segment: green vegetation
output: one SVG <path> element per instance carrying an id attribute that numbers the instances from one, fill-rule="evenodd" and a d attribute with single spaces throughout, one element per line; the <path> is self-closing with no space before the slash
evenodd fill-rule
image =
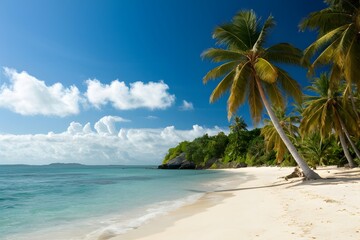
<path id="1" fill-rule="evenodd" d="M 240 164 L 243 166 L 261 166 L 265 165 L 268 166 L 277 164 L 276 157 L 276 152 L 272 150 L 267 151 L 265 147 L 265 142 L 264 138 L 261 134 L 262 130 L 258 128 L 251 130 L 247 130 L 244 120 L 240 117 L 235 117 L 230 129 L 230 133 L 227 135 L 222 132 L 214 136 L 209 136 L 206 134 L 190 142 L 186 141 L 179 143 L 176 147 L 168 149 L 168 153 L 163 160 L 163 164 L 183 153 L 185 154 L 186 159 L 196 164 L 196 168 L 212 168 L 235 167 Z M 294 161 L 284 161 L 278 164 L 286 166 L 290 165 L 294 165 Z"/>
<path id="2" fill-rule="evenodd" d="M 212 34 L 219 48 L 211 48 L 203 52 L 202 57 L 221 64 L 204 75 L 203 83 L 213 80 L 221 79 L 209 98 L 212 103 L 229 92 L 227 106 L 229 120 L 233 118 L 228 137 L 223 133 L 211 137 L 206 135 L 191 142 L 184 142 L 169 150 L 164 162 L 182 153 L 199 167 L 216 167 L 236 166 L 235 162 L 252 166 L 267 165 L 299 165 L 308 179 L 316 179 L 320 177 L 309 166 L 313 167 L 330 164 L 355 166 L 360 163 L 360 41 L 360 0 L 324 0 L 328 7 L 320 11 L 312 13 L 301 21 L 300 30 L 315 30 L 318 34 L 317 38 L 304 52 L 287 43 L 281 43 L 265 47 L 267 34 L 275 24 L 273 17 L 269 16 L 263 23 L 253 11 L 241 11 L 235 15 L 231 22 L 217 27 Z M 299 84 L 282 68 L 286 63 L 308 68 L 311 85 L 307 87 L 307 95 L 301 92 Z M 246 130 L 246 124 L 242 118 L 234 117 L 239 107 L 248 102 L 252 119 L 255 125 L 261 121 L 264 108 L 270 118 L 263 121 L 264 125 L 263 129 Z M 291 114 L 286 108 L 285 96 L 293 98 L 297 103 L 291 110 Z M 315 71 L 319 65 L 329 72 L 319 74 Z"/>
<path id="3" fill-rule="evenodd" d="M 243 126 L 240 126 L 245 122 L 240 118 L 235 118 L 234 124 L 230 126 L 230 134 L 226 135 L 225 133 L 221 132 L 214 136 L 208 136 L 206 133 L 204 136 L 197 138 L 191 142 L 183 141 L 174 148 L 170 148 L 163 162 L 165 164 L 171 159 L 185 152 L 186 159 L 196 164 L 197 168 L 211 168 L 234 166 L 238 163 L 253 165 L 258 164 L 266 164 L 264 163 L 256 162 L 258 158 L 258 151 L 254 149 L 249 153 L 250 146 L 254 146 L 257 144 L 264 144 L 263 138 L 260 134 L 260 129 L 256 129 L 249 131 Z M 268 153 L 264 152 L 265 156 Z"/>
<path id="4" fill-rule="evenodd" d="M 223 77 L 220 82 L 214 90 L 210 97 L 210 102 L 215 101 L 226 92 L 230 92 L 228 100 L 228 117 L 229 119 L 236 113 L 237 109 L 247 101 L 253 121 L 256 124 L 260 122 L 263 110 L 265 108 L 277 133 L 294 159 L 301 168 L 308 179 L 317 179 L 321 177 L 310 169 L 293 144 L 282 127 L 271 106 L 271 105 L 283 109 L 285 106 L 284 96 L 288 96 L 300 103 L 302 99 L 302 93 L 299 85 L 281 66 L 285 64 L 300 65 L 303 55 L 301 50 L 287 43 L 279 43 L 265 48 L 266 38 L 270 29 L 276 25 L 273 17 L 270 15 L 262 25 L 260 20 L 252 10 L 250 11 L 240 11 L 233 19 L 231 23 L 225 24 L 218 27 L 214 30 L 213 37 L 216 39 L 219 46 L 225 48 L 212 48 L 205 51 L 202 56 L 216 62 L 221 62 L 222 64 L 208 72 L 203 78 L 203 82 L 206 83 L 210 80 Z"/>

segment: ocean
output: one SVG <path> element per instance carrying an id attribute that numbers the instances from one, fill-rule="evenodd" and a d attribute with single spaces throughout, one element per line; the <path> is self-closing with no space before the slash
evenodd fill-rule
<path id="1" fill-rule="evenodd" d="M 0 165 L 0 239 L 9 240 L 41 240 L 45 239 L 60 240 L 82 239 L 87 240 L 98 239 L 105 236 L 119 235 L 136 228 L 150 220 L 185 205 L 193 203 L 207 192 L 226 187 L 235 178 L 242 177 L 230 172 L 215 170 L 159 170 L 152 166 L 93 166 L 56 164 L 43 166 L 13 165 Z"/>

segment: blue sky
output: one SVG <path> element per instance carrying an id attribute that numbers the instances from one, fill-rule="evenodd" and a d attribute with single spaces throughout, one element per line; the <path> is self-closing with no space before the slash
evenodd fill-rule
<path id="1" fill-rule="evenodd" d="M 209 96 L 216 85 L 216 81 L 204 86 L 201 78 L 215 65 L 200 58 L 201 51 L 214 46 L 214 41 L 211 37 L 212 31 L 217 25 L 228 22 L 241 9 L 254 9 L 258 16 L 265 18 L 272 13 L 278 25 L 271 32 L 268 43 L 289 42 L 302 49 L 314 40 L 316 34 L 307 32 L 299 32 L 297 27 L 300 20 L 309 13 L 324 8 L 322 0 L 273 1 L 255 0 L 127 0 L 108 1 L 82 0 L 31 0 L 1 0 L 0 5 L 0 64 L 1 68 L 0 79 L 1 88 L 0 97 L 0 133 L 4 136 L 46 136 L 53 133 L 60 135 L 67 131 L 71 123 L 76 123 L 79 129 L 89 123 L 92 132 L 99 133 L 94 125 L 101 120 L 107 130 L 112 129 L 117 136 L 120 129 L 165 129 L 171 126 L 178 131 L 195 131 L 194 125 L 203 128 L 200 132 L 213 130 L 216 125 L 225 130 L 228 125 L 226 110 L 226 96 L 214 104 L 209 104 Z M 287 69 L 304 87 L 308 84 L 305 70 L 292 67 Z M 252 125 L 247 108 L 243 106 L 238 114 L 244 117 L 249 125 Z"/>

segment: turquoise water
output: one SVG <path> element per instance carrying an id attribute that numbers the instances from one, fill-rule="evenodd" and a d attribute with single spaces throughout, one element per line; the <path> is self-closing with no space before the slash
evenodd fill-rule
<path id="1" fill-rule="evenodd" d="M 222 186 L 234 175 L 230 173 L 221 171 L 167 170 L 159 170 L 148 167 L 61 165 L 35 166 L 7 165 L 0 165 L 0 233 L 1 239 L 11 240 L 32 239 L 97 239 L 101 236 L 120 234 L 137 227 L 155 217 L 189 203 L 196 201 L 204 192 L 213 190 Z"/>

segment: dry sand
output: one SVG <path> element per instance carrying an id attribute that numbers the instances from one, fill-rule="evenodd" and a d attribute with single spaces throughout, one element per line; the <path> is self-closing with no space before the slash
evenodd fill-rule
<path id="1" fill-rule="evenodd" d="M 247 181 L 239 183 L 237 187 L 220 192 L 216 192 L 207 194 L 195 204 L 181 208 L 167 215 L 156 219 L 128 233 L 110 239 L 119 240 L 229 240 L 273 239 L 280 240 L 295 239 L 346 240 L 351 239 L 360 240 L 360 169 L 338 169 L 334 167 L 329 167 L 316 170 L 323 177 L 331 177 L 335 179 L 328 179 L 304 182 L 299 178 L 286 181 L 280 178 L 292 172 L 293 168 L 263 167 L 265 168 L 247 168 L 228 170 L 241 172 L 246 174 Z"/>

